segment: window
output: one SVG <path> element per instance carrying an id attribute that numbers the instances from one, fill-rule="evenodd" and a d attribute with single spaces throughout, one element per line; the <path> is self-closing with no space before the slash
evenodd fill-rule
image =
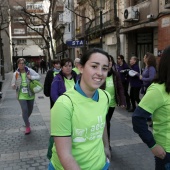
<path id="1" fill-rule="evenodd" d="M 18 22 L 23 23 L 24 21 L 25 20 L 21 17 L 14 17 L 13 20 L 13 22 Z"/>
<path id="2" fill-rule="evenodd" d="M 41 4 L 36 3 L 36 4 L 30 2 L 29 4 L 27 1 L 26 5 L 26 9 L 29 9 L 27 10 L 32 9 L 37 9 L 42 10 L 43 9 L 43 5 Z"/>
<path id="3" fill-rule="evenodd" d="M 145 1 L 147 0 L 134 0 L 134 3 L 135 5 Z"/>
<path id="4" fill-rule="evenodd" d="M 27 40 L 25 39 L 17 39 L 17 45 L 26 45 L 27 44 Z"/>
<path id="5" fill-rule="evenodd" d="M 28 27 L 27 30 L 30 34 L 32 31 L 32 33 L 38 31 L 38 32 L 42 32 L 43 30 L 43 28 L 41 27 L 37 27 L 39 26 L 35 27 L 37 26 L 31 28 L 35 29 L 33 31 L 32 29 Z M 36 30 L 37 31 L 35 31 L 35 30 Z"/>
<path id="6" fill-rule="evenodd" d="M 14 29 L 14 34 L 25 34 L 25 29 Z"/>

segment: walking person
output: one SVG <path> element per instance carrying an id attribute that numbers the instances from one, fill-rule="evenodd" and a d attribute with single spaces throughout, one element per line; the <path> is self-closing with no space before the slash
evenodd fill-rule
<path id="1" fill-rule="evenodd" d="M 129 90 L 129 83 L 128 72 L 130 69 L 127 63 L 125 62 L 124 57 L 123 55 L 118 55 L 117 60 L 117 67 L 118 71 L 120 74 L 121 79 L 124 90 L 124 94 L 126 98 L 126 103 L 127 105 L 126 110 L 127 110 L 131 109 L 131 105 L 130 98 L 128 90 Z"/>
<path id="2" fill-rule="evenodd" d="M 129 111 L 128 109 L 128 112 L 134 112 L 134 111 L 136 108 L 136 103 L 138 104 L 140 101 L 140 96 L 139 98 L 140 92 L 140 91 L 142 83 L 140 79 L 139 80 L 140 73 L 140 69 L 138 63 L 138 58 L 136 56 L 132 56 L 130 60 L 131 71 L 132 70 L 136 73 L 132 76 L 129 76 L 130 88 L 130 96 L 132 107 Z"/>
<path id="3" fill-rule="evenodd" d="M 51 93 L 51 84 L 55 76 L 61 71 L 61 68 L 60 61 L 55 59 L 53 60 L 52 61 L 52 68 L 48 70 L 45 78 L 44 85 L 44 92 L 45 96 L 50 98 L 50 108 L 52 108 L 54 104 L 54 103 L 51 98 L 50 91 Z"/>
<path id="4" fill-rule="evenodd" d="M 155 56 L 151 53 L 147 52 L 144 57 L 143 59 L 145 64 L 145 68 L 143 72 L 142 71 L 142 75 L 140 75 L 140 81 L 141 79 L 143 83 L 141 91 L 142 91 L 142 94 L 145 94 L 148 87 L 149 87 L 153 80 L 156 74 L 156 60 Z"/>
<path id="5" fill-rule="evenodd" d="M 31 115 L 33 108 L 35 96 L 35 94 L 30 90 L 29 85 L 30 81 L 33 80 L 38 80 L 40 79 L 40 75 L 32 69 L 28 67 L 25 66 L 25 60 L 24 58 L 20 58 L 17 60 L 18 68 L 15 72 L 14 72 L 11 84 L 13 89 L 16 90 L 17 96 L 17 98 L 21 107 L 22 112 L 22 116 L 26 127 L 25 134 L 26 135 L 30 133 L 31 131 L 29 118 Z"/>
<path id="6" fill-rule="evenodd" d="M 48 169 L 65 170 L 90 170 L 97 170 L 108 169 L 109 162 L 107 158 L 111 159 L 110 158 L 110 154 L 108 142 L 107 131 L 105 120 L 110 101 L 110 94 L 98 88 L 104 83 L 107 76 L 109 63 L 108 54 L 101 49 L 95 49 L 88 50 L 82 57 L 80 61 L 80 65 L 81 79 L 77 82 L 75 86 L 59 97 L 51 110 L 51 135 L 54 136 L 55 144 L 53 147 L 53 152 L 51 160 Z"/>
<path id="7" fill-rule="evenodd" d="M 78 68 L 78 66 L 80 62 L 80 58 L 75 58 L 74 63 L 74 68 L 72 70 L 76 72 L 76 74 L 80 74 L 80 72 Z"/>
<path id="8" fill-rule="evenodd" d="M 159 63 L 157 75 L 152 84 L 148 87 L 147 92 L 143 97 L 141 101 L 133 114 L 132 119 L 133 127 L 134 131 L 138 134 L 143 141 L 145 143 L 146 143 L 150 150 L 153 154 L 155 158 L 155 170 L 169 170 L 170 168 L 170 134 L 169 136 L 170 128 L 170 73 L 170 69 L 169 65 L 170 61 L 170 46 L 164 50 Z M 151 117 L 152 114 L 153 127 L 153 131 L 152 133 L 149 129 L 148 131 L 147 119 Z"/>
<path id="9" fill-rule="evenodd" d="M 44 74 L 46 70 L 46 63 L 43 58 L 40 63 L 41 74 Z"/>
<path id="10" fill-rule="evenodd" d="M 70 58 L 66 58 L 61 60 L 61 71 L 57 74 L 53 80 L 52 84 L 51 85 L 51 98 L 55 103 L 57 99 L 58 99 L 58 97 L 71 88 L 74 87 L 75 84 L 79 77 L 72 69 L 73 67 L 73 63 L 71 59 Z"/>
<path id="11" fill-rule="evenodd" d="M 111 151 L 110 138 L 110 122 L 114 111 L 116 106 L 119 106 L 123 108 L 127 105 L 126 104 L 124 93 L 124 90 L 122 85 L 120 76 L 118 72 L 114 70 L 114 61 L 113 57 L 109 55 L 109 66 L 108 73 L 106 78 L 106 82 L 105 80 L 104 84 L 99 88 L 104 89 L 110 94 L 111 98 L 111 103 L 110 101 L 108 112 L 106 116 L 107 127 L 107 131 L 109 143 L 109 148 Z"/>
<path id="12" fill-rule="evenodd" d="M 62 59 L 60 65 L 61 63 L 61 70 L 54 78 L 51 84 L 50 96 L 52 104 L 54 105 L 54 104 L 58 98 L 60 96 L 65 92 L 70 89 L 73 88 L 77 81 L 79 77 L 72 69 L 73 65 L 72 60 L 69 58 L 64 58 L 66 59 Z M 54 141 L 53 136 L 50 136 L 48 149 L 47 154 L 47 158 L 50 159 L 51 159 L 52 153 L 52 149 Z"/>

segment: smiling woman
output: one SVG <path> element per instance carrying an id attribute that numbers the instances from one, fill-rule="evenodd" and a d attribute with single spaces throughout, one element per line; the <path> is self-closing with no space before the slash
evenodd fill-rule
<path id="1" fill-rule="evenodd" d="M 24 58 L 20 58 L 17 60 L 18 68 L 15 72 L 14 72 L 11 85 L 14 90 L 16 90 L 18 100 L 22 110 L 22 114 L 25 125 L 26 126 L 25 135 L 29 134 L 31 131 L 30 125 L 29 118 L 31 115 L 33 109 L 35 94 L 31 91 L 30 86 L 29 87 L 31 81 L 35 80 L 39 80 L 40 78 L 39 74 L 32 69 L 28 67 L 25 66 L 25 60 Z"/>
<path id="2" fill-rule="evenodd" d="M 59 97 L 51 110 L 51 135 L 54 136 L 55 145 L 53 146 L 53 150 L 51 161 L 49 165 L 49 170 L 56 169 L 61 169 L 68 170 L 72 169 L 77 170 L 84 169 L 82 170 L 95 169 L 100 169 L 107 170 L 109 165 L 109 160 L 105 158 L 110 158 L 110 154 L 107 134 L 106 125 L 106 115 L 109 105 L 110 99 L 110 95 L 105 91 L 98 88 L 104 83 L 107 76 L 109 64 L 108 54 L 101 49 L 95 49 L 88 50 L 86 54 L 84 54 L 81 59 L 79 68 L 81 73 L 81 79 L 76 83 L 74 87 Z"/>

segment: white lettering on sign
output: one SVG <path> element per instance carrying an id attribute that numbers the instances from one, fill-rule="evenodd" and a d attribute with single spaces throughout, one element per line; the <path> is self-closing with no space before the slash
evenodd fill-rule
<path id="1" fill-rule="evenodd" d="M 77 41 L 72 41 L 72 45 L 74 46 L 79 45 L 83 45 L 83 40 L 75 40 Z"/>

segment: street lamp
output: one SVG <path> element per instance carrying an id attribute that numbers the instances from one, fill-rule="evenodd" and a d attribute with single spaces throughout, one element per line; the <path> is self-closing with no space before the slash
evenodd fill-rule
<path id="1" fill-rule="evenodd" d="M 15 50 L 16 54 L 16 58 L 18 55 L 18 48 L 16 46 Z"/>
<path id="2" fill-rule="evenodd" d="M 65 27 L 66 26 L 62 25 L 60 27 L 60 32 L 62 36 L 62 58 L 64 58 L 64 35 Z"/>
<path id="3" fill-rule="evenodd" d="M 103 14 L 103 10 L 105 6 L 105 0 L 98 0 L 97 3 L 98 8 L 99 6 L 100 14 L 100 48 L 104 47 L 103 46 L 103 38 L 102 35 L 103 37 L 102 33 L 103 25 L 103 20 L 102 16 Z"/>
<path id="4" fill-rule="evenodd" d="M 14 72 L 16 68 L 15 69 L 16 65 L 14 57 L 15 49 L 15 43 L 12 42 L 12 47 L 13 51 L 12 55 L 13 67 L 13 72 Z"/>

